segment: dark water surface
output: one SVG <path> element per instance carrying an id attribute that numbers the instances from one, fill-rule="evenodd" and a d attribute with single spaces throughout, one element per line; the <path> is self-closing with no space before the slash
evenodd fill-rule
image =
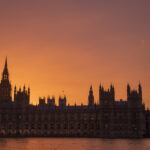
<path id="1" fill-rule="evenodd" d="M 98 139 L 78 138 L 13 138 L 0 138 L 0 150 L 150 150 L 150 139 L 140 139 L 136 140 L 120 139 L 114 140 Z"/>

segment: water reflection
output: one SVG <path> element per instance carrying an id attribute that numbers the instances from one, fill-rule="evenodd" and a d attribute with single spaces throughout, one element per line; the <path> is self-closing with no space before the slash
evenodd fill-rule
<path id="1" fill-rule="evenodd" d="M 116 139 L 112 140 L 100 139 L 95 139 L 77 138 L 0 138 L 0 150 L 111 150 L 135 150 L 133 149 L 140 150 L 149 150 L 150 148 L 150 139 L 132 140 L 125 139 L 127 140 L 121 139 L 122 140 Z"/>

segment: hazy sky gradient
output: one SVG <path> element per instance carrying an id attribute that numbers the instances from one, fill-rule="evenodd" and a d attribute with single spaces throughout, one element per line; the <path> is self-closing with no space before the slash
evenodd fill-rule
<path id="1" fill-rule="evenodd" d="M 62 90 L 64 90 L 70 104 L 81 103 L 87 104 L 87 100 L 89 87 L 92 83 L 93 85 L 95 100 L 98 101 L 98 90 L 100 81 L 107 89 L 112 82 L 115 86 L 116 96 L 117 101 L 121 98 L 126 99 L 126 86 L 128 81 L 135 90 L 136 89 L 140 80 L 143 87 L 143 101 L 150 106 L 150 8 L 150 0 L 124 0 L 126 1 L 116 0 L 111 1 L 109 0 L 0 0 L 0 71 L 2 72 L 3 69 L 5 56 L 8 56 L 8 61 L 11 81 L 13 85 L 22 86 L 25 84 L 31 86 L 31 102 L 35 104 L 38 102 L 38 97 L 41 96 L 55 95 L 57 99 L 59 95 L 62 95 Z"/>

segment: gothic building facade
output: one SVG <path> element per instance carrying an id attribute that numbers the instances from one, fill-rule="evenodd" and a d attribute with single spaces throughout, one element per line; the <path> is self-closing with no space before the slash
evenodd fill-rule
<path id="1" fill-rule="evenodd" d="M 44 136 L 51 137 L 89 137 L 112 138 L 137 138 L 150 137 L 150 110 L 145 110 L 145 106 L 142 102 L 142 88 L 140 83 L 137 90 L 132 90 L 129 84 L 127 86 L 127 100 L 125 101 L 122 100 L 118 101 L 115 100 L 115 89 L 113 85 L 110 86 L 110 89 L 106 90 L 100 84 L 99 91 L 99 104 L 95 104 L 92 86 L 90 87 L 88 99 L 88 105 L 75 105 L 73 106 L 67 105 L 67 101 L 66 97 L 59 97 L 59 103 L 58 107 L 55 103 L 55 99 L 53 96 L 52 98 L 48 97 L 47 99 L 43 98 L 39 98 L 39 104 L 35 106 L 30 104 L 30 88 L 26 89 L 25 85 L 22 90 L 21 87 L 18 91 L 15 85 L 14 92 L 14 99 L 12 99 L 12 87 L 9 79 L 9 75 L 7 63 L 7 58 L 2 75 L 2 79 L 0 85 L 0 136 L 2 137 L 23 136 L 21 137 L 30 136 L 35 137 L 39 136 L 44 137 Z"/>

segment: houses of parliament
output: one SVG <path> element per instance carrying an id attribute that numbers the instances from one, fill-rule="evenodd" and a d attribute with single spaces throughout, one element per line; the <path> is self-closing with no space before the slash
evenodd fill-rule
<path id="1" fill-rule="evenodd" d="M 90 87 L 88 99 L 88 105 L 67 105 L 67 101 L 66 97 L 59 97 L 59 102 L 58 107 L 55 103 L 55 97 L 45 99 L 39 98 L 39 105 L 30 105 L 30 88 L 26 89 L 26 87 L 21 88 L 18 90 L 14 86 L 14 93 L 12 97 L 12 86 L 9 79 L 9 74 L 7 62 L 7 57 L 5 63 L 5 64 L 0 85 L 0 137 L 66 137 L 87 137 L 110 138 L 139 138 L 150 137 L 150 111 L 145 109 L 145 106 L 142 101 L 142 87 L 140 83 L 137 90 L 132 90 L 129 84 L 127 86 L 127 100 L 115 101 L 115 89 L 113 85 L 106 91 L 102 85 L 100 85 L 99 90 L 99 104 L 95 104 L 92 86 Z"/>

